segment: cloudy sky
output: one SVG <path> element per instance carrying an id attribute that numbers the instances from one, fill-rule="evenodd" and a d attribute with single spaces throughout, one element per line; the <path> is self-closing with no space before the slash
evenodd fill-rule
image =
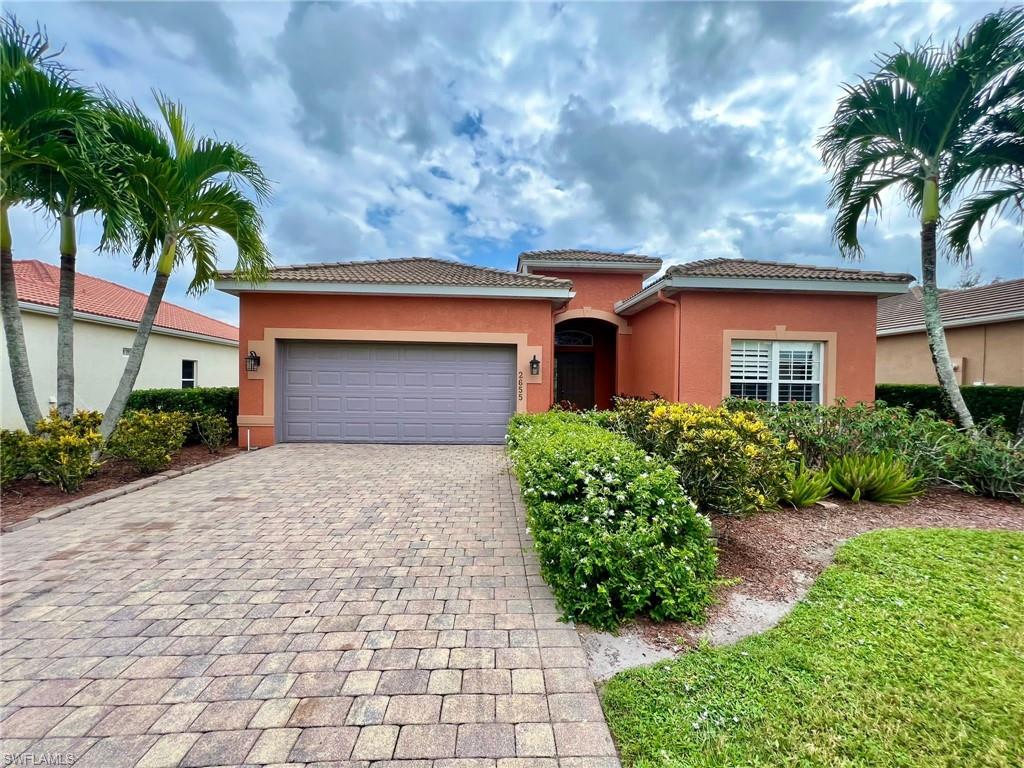
<path id="1" fill-rule="evenodd" d="M 745 4 L 535 4 L 89 3 L 8 3 L 24 24 L 43 23 L 84 85 L 99 83 L 151 110 L 154 87 L 183 102 L 201 132 L 244 143 L 275 181 L 275 194 L 265 213 L 269 243 L 277 263 L 411 256 L 439 256 L 512 269 L 521 249 L 580 247 L 648 253 L 675 262 L 721 256 L 826 264 L 841 263 L 830 242 L 827 182 L 813 144 L 840 94 L 839 83 L 870 72 L 873 54 L 928 38 L 947 39 L 998 4 L 941 2 L 900 4 L 868 0 L 854 4 L 809 3 Z M 864 267 L 919 273 L 917 224 L 894 199 L 879 223 L 866 228 Z M 1007 221 L 988 229 L 976 250 L 976 264 L 985 280 L 1024 275 L 1020 226 Z M 82 222 L 80 270 L 146 290 L 150 280 L 125 259 L 95 254 L 96 226 Z M 51 223 L 23 210 L 12 216 L 16 257 L 56 261 L 57 237 Z M 214 290 L 197 300 L 186 296 L 187 276 L 175 277 L 167 298 L 231 322 L 237 319 L 237 300 Z M 955 283 L 961 268 L 943 264 L 940 280 Z M 233 267 L 234 251 L 226 245 L 220 256 L 224 267 Z"/>

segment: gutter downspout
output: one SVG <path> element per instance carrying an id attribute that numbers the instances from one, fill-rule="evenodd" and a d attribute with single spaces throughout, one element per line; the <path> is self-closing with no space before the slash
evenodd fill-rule
<path id="1" fill-rule="evenodd" d="M 668 304 L 674 307 L 674 339 L 673 352 L 674 384 L 673 401 L 680 402 L 681 381 L 680 360 L 680 321 L 681 309 L 679 300 L 666 297 L 663 289 L 658 291 L 657 296 L 658 302 Z"/>

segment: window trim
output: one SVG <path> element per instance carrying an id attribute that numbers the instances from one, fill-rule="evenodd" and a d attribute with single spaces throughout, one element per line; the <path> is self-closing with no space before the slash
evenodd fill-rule
<path id="1" fill-rule="evenodd" d="M 182 358 L 181 362 L 180 389 L 194 388 L 198 387 L 198 361 L 194 359 Z M 192 378 L 186 378 L 184 374 L 184 364 L 191 361 L 192 365 Z M 186 382 L 191 382 L 191 387 L 186 387 Z"/>
<path id="2" fill-rule="evenodd" d="M 722 377 L 722 398 L 729 398 L 731 390 L 731 350 L 733 341 L 818 342 L 822 344 L 819 376 L 820 400 L 822 405 L 833 405 L 836 398 L 836 363 L 837 333 L 830 331 L 789 331 L 785 325 L 776 325 L 773 330 L 729 329 L 723 330 Z M 770 394 L 776 395 L 777 381 L 772 384 Z M 772 364 L 777 364 L 776 353 L 772 353 Z"/>

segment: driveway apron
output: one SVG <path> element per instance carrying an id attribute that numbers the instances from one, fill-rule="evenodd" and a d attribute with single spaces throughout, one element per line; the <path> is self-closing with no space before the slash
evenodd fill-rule
<path id="1" fill-rule="evenodd" d="M 74 766 L 359 765 L 408 760 L 410 768 L 616 768 L 618 761 L 576 631 L 560 620 L 528 537 L 518 493 L 501 446 L 286 445 L 259 451 L 0 537 L 3 576 L 0 627 L 0 732 L 5 759 L 74 759 Z"/>

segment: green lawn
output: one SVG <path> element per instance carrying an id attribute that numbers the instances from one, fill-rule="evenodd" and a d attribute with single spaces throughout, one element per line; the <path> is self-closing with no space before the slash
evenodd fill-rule
<path id="1" fill-rule="evenodd" d="M 727 648 L 699 650 L 675 660 L 617 675 L 603 690 L 605 709 L 626 766 L 915 766 L 1024 766 L 1024 534 L 926 530 L 893 530 L 866 534 L 845 545 L 802 603 L 775 629 Z"/>

